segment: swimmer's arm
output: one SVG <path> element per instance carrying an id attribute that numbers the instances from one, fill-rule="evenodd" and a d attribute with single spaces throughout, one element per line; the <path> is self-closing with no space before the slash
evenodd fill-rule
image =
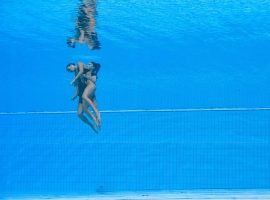
<path id="1" fill-rule="evenodd" d="M 70 84 L 73 85 L 78 78 L 83 74 L 83 65 L 80 61 L 78 64 L 79 70 L 78 74 L 76 76 L 71 82 Z"/>
<path id="2" fill-rule="evenodd" d="M 70 98 L 73 100 L 75 100 L 78 95 L 78 84 L 76 84 L 76 89 L 75 94 Z"/>
<path id="3" fill-rule="evenodd" d="M 78 40 L 80 43 L 84 43 L 83 42 L 85 38 L 85 32 L 83 30 L 79 28 L 80 35 Z"/>

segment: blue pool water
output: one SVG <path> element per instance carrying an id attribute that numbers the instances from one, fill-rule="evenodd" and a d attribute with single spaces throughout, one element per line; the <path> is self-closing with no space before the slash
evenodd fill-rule
<path id="1" fill-rule="evenodd" d="M 65 71 L 66 63 L 81 61 L 85 62 L 92 61 L 101 63 L 96 93 L 99 109 L 103 110 L 201 108 L 270 108 L 270 67 L 269 55 L 270 49 L 270 2 L 263 0 L 215 1 L 197 0 L 169 0 L 163 1 L 115 0 L 97 1 L 96 31 L 102 46 L 100 50 L 91 51 L 84 45 L 78 45 L 75 49 L 67 47 L 66 40 L 73 34 L 76 17 L 80 1 L 76 0 L 34 0 L 27 0 L 20 2 L 11 0 L 0 2 L 0 47 L 1 67 L 0 133 L 0 193 L 7 196 L 18 195 L 79 195 L 111 192 L 153 190 L 232 189 L 270 189 L 270 134 L 270 110 L 250 111 L 222 111 L 102 113 L 103 125 L 100 135 L 96 135 L 78 119 L 74 113 L 4 115 L 4 113 L 56 111 L 64 111 L 76 110 L 77 102 L 70 101 L 75 89 L 68 84 L 73 76 Z"/>

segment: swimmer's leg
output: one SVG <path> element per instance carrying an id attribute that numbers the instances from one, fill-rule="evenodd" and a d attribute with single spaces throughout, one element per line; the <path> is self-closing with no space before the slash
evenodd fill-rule
<path id="1" fill-rule="evenodd" d="M 94 104 L 89 97 L 90 96 L 92 96 L 95 90 L 95 86 L 90 80 L 87 86 L 84 91 L 84 92 L 82 96 L 83 100 L 85 100 L 88 105 L 90 105 L 94 112 L 96 116 L 96 117 L 94 121 L 96 123 L 97 127 L 100 122 L 100 112 L 99 112 Z M 87 106 L 84 111 L 88 114 L 92 113 L 87 109 Z M 91 115 L 90 116 L 91 118 Z"/>
<path id="2" fill-rule="evenodd" d="M 85 123 L 91 127 L 97 134 L 98 132 L 96 128 L 83 114 L 83 104 L 81 103 L 79 103 L 78 106 L 77 114 L 80 119 Z"/>
<path id="3" fill-rule="evenodd" d="M 92 119 L 92 121 L 95 123 L 96 127 L 98 123 L 96 119 L 96 118 L 88 108 L 88 105 L 84 99 L 83 102 L 83 112 L 85 112 L 88 116 L 88 117 Z"/>
<path id="4" fill-rule="evenodd" d="M 97 103 L 96 96 L 95 93 L 91 99 L 95 107 L 97 108 Z M 98 127 L 101 128 L 101 116 L 99 116 L 99 118 Z"/>

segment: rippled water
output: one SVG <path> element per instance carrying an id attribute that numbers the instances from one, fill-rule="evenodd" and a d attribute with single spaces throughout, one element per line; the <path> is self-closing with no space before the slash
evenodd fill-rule
<path id="1" fill-rule="evenodd" d="M 256 1 L 252 0 L 247 1 L 241 0 L 236 2 L 232 1 L 204 1 L 206 0 L 192 1 L 189 0 L 181 1 L 170 0 L 162 1 L 153 0 L 147 1 L 125 0 L 127 1 L 105 0 L 107 1 L 97 1 L 99 17 L 98 18 L 98 26 L 104 38 L 117 44 L 124 43 L 135 47 L 137 42 L 142 42 L 146 40 L 154 42 L 158 42 L 157 38 L 164 39 L 175 40 L 176 43 L 185 43 L 185 39 L 205 41 L 214 41 L 219 40 L 228 41 L 235 40 L 245 41 L 258 39 L 260 40 L 269 39 L 269 11 L 270 5 L 269 1 L 261 0 Z M 54 44 L 55 40 L 61 43 L 60 38 L 67 36 L 73 25 L 72 20 L 74 20 L 79 3 L 79 1 L 50 0 L 45 2 L 41 0 L 34 1 L 27 0 L 23 3 L 14 1 L 3 1 L 1 7 L 1 18 L 3 19 L 1 25 L 1 33 L 12 40 L 16 39 L 30 39 L 39 43 L 46 42 L 51 42 L 50 45 Z M 7 38 L 2 38 L 6 42 Z"/>

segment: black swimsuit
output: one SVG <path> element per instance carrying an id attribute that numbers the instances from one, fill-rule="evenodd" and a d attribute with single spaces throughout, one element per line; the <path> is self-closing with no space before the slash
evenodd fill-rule
<path id="1" fill-rule="evenodd" d="M 87 85 L 86 86 L 85 82 L 82 81 L 80 77 L 79 79 L 77 79 L 78 94 L 79 99 L 79 103 L 82 103 L 82 96 L 85 89 Z"/>
<path id="2" fill-rule="evenodd" d="M 87 86 L 87 81 L 90 80 L 91 76 L 97 76 L 97 74 L 100 68 L 100 64 L 94 63 L 94 68 L 91 72 L 86 66 L 86 69 L 84 64 L 84 66 L 83 73 L 80 78 L 77 79 L 78 94 L 79 98 L 79 103 L 82 103 L 82 96 L 84 91 Z M 77 72 L 76 70 L 75 77 L 79 71 L 78 69 L 79 69 L 77 66 Z M 95 95 L 92 97 L 95 98 Z M 95 84 L 93 81 L 92 82 Z"/>

